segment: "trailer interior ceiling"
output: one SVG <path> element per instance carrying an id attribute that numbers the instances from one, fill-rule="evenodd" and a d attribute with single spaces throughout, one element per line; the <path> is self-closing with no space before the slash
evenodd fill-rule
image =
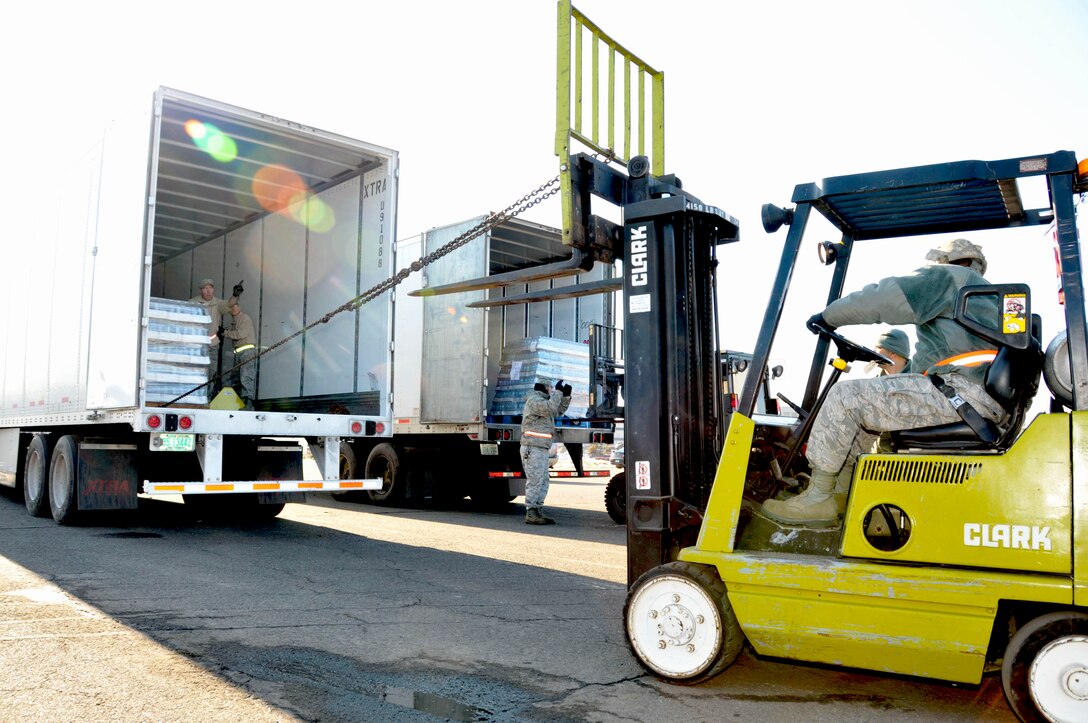
<path id="1" fill-rule="evenodd" d="M 269 213 L 288 213 L 290 204 L 380 165 L 382 158 L 348 139 L 236 108 L 223 113 L 216 104 L 199 97 L 164 89 L 160 130 L 157 175 L 154 184 L 155 202 L 153 260 L 157 264 Z"/>
<path id="2" fill-rule="evenodd" d="M 571 248 L 563 244 L 561 235 L 557 229 L 518 219 L 512 219 L 493 228 L 491 233 L 490 248 L 490 265 L 489 274 L 492 275 L 570 258 Z"/>

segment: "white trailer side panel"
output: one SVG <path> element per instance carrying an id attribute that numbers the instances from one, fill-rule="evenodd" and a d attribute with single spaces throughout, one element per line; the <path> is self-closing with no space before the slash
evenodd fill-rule
<path id="1" fill-rule="evenodd" d="M 264 272 L 259 332 L 261 350 L 265 349 L 284 340 L 303 329 L 304 325 L 306 229 L 288 215 L 274 214 L 264 218 Z M 300 337 L 295 339 L 260 359 L 258 381 L 259 387 L 258 398 L 265 399 L 301 396 L 302 345 Z M 297 213 L 298 209 L 292 207 L 291 212 Z"/>
<path id="2" fill-rule="evenodd" d="M 147 117 L 132 117 L 115 124 L 105 138 L 101 163 L 101 181 L 97 203 L 90 207 L 97 211 L 96 223 L 89 229 L 92 235 L 93 274 L 91 288 L 87 385 L 87 409 L 115 409 L 135 406 L 138 402 L 140 327 L 142 312 L 144 231 L 149 215 Z"/>
<path id="3" fill-rule="evenodd" d="M 224 276 L 224 246 L 225 238 L 221 236 L 193 249 L 192 258 L 191 286 L 189 292 L 189 298 L 199 295 L 200 282 L 205 278 L 211 278 L 215 285 L 216 295 L 220 298 L 227 299 L 230 295 L 230 289 L 240 278 L 228 282 Z"/>
<path id="4" fill-rule="evenodd" d="M 306 252 L 305 274 L 309 291 L 306 298 L 305 325 L 310 325 L 357 295 L 359 239 L 358 224 L 340 222 L 327 231 L 309 231 Z M 308 396 L 354 392 L 355 376 L 356 322 L 354 313 L 341 312 L 329 321 L 305 332 L 302 392 Z M 352 220 L 359 218 L 360 182 L 356 177 L 319 196 L 324 205 L 319 207 L 337 219 Z"/>
<path id="5" fill-rule="evenodd" d="M 406 420 L 418 420 L 421 414 L 422 351 L 424 299 L 408 295 L 422 286 L 423 272 L 411 273 L 397 288 L 394 307 L 395 312 L 393 362 L 393 415 L 395 423 L 402 423 Z M 423 239 L 422 235 L 397 242 L 396 256 L 399 267 L 403 267 L 420 258 Z"/>
<path id="6" fill-rule="evenodd" d="M 396 231 L 396 218 L 392 211 L 396 205 L 396 192 L 395 179 L 387 168 L 379 168 L 362 175 L 362 216 L 358 292 L 365 292 L 397 272 L 397 260 L 393 251 Z M 390 304 L 391 294 L 385 293 L 381 297 L 362 306 L 356 315 L 358 345 L 357 352 L 356 390 L 360 392 L 378 392 L 385 399 L 393 383 L 390 350 L 393 328 L 393 310 Z M 391 413 L 391 404 L 381 410 L 382 415 Z"/>
<path id="7" fill-rule="evenodd" d="M 244 292 L 240 300 L 240 306 L 253 320 L 259 343 L 263 308 L 262 299 L 263 223 L 258 221 L 229 232 L 224 239 L 225 250 L 220 249 L 224 259 L 224 266 L 222 286 L 217 288 L 217 297 L 226 300 L 231 296 L 233 285 L 243 281 Z M 210 245 L 215 246 L 219 241 L 212 241 Z M 225 348 L 230 349 L 230 341 Z M 193 251 L 199 251 L 200 246 Z"/>
<path id="8" fill-rule="evenodd" d="M 486 370 L 484 355 L 486 334 L 487 309 L 468 308 L 466 304 L 485 298 L 486 291 L 470 291 L 424 298 L 421 422 L 481 422 L 483 378 Z M 428 266 L 426 272 L 427 285 L 432 286 L 467 280 L 487 275 L 487 237 L 486 233 L 441 258 L 441 262 Z M 431 253 L 477 224 L 477 219 L 459 224 L 429 231 L 425 234 L 424 253 Z"/>
<path id="9" fill-rule="evenodd" d="M 192 290 L 194 285 L 199 283 L 199 278 L 194 282 L 192 277 L 193 253 L 188 251 L 167 260 L 163 266 L 164 284 L 162 296 L 166 298 L 185 300 L 195 295 Z"/>

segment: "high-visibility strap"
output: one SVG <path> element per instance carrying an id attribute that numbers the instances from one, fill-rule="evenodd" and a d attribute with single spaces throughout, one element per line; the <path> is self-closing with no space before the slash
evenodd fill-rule
<path id="1" fill-rule="evenodd" d="M 548 433 L 544 433 L 529 431 L 523 432 L 523 436 L 526 436 L 543 439 L 552 439 L 552 434 Z"/>
<path id="2" fill-rule="evenodd" d="M 255 344 L 246 344 L 241 346 L 234 349 L 234 353 L 239 353 L 245 351 L 251 350 L 251 349 L 255 348 Z"/>
<path id="3" fill-rule="evenodd" d="M 992 349 L 988 350 L 979 350 L 960 354 L 952 356 L 934 363 L 932 367 L 947 366 L 958 366 L 971 367 L 993 362 L 997 354 L 997 350 Z"/>

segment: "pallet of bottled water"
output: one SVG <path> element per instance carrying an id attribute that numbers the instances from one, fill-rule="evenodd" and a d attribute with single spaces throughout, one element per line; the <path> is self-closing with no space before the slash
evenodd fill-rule
<path id="1" fill-rule="evenodd" d="M 209 387 L 196 388 L 208 382 L 211 362 L 210 349 L 212 334 L 210 316 L 202 303 L 158 298 L 151 298 L 149 307 L 147 364 L 145 370 L 146 385 L 145 398 L 147 402 L 169 402 L 185 394 L 178 404 L 203 405 L 209 402 Z"/>
<path id="2" fill-rule="evenodd" d="M 520 415 L 526 398 L 538 381 L 545 381 L 553 385 L 561 379 L 572 386 L 571 403 L 564 416 L 573 418 L 584 417 L 588 411 L 589 394 L 590 356 L 588 344 L 549 337 L 532 337 L 511 343 L 503 351 L 495 395 L 490 408 L 490 415 Z"/>

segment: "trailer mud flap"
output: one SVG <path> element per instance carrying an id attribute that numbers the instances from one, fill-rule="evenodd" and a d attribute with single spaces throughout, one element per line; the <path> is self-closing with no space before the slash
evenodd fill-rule
<path id="1" fill-rule="evenodd" d="M 293 480 L 300 480 L 304 477 L 302 463 L 302 448 L 295 442 L 278 442 L 270 440 L 261 440 L 256 449 L 259 462 L 256 479 L 274 481 Z M 306 494 L 302 492 L 258 492 L 257 497 L 259 504 L 301 503 L 306 502 Z"/>
<path id="2" fill-rule="evenodd" d="M 83 442 L 79 444 L 77 482 L 78 497 L 77 506 L 78 510 L 103 510 L 136 509 L 138 505 L 137 494 L 136 445 Z"/>

